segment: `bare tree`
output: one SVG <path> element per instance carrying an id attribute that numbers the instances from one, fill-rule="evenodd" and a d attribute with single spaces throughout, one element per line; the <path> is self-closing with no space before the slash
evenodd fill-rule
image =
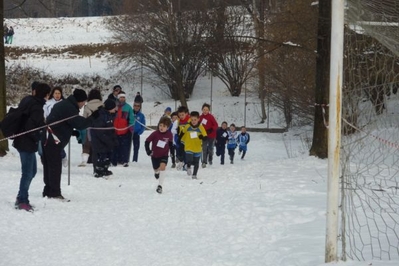
<path id="1" fill-rule="evenodd" d="M 238 8 L 228 8 L 222 2 L 219 7 L 215 9 L 214 16 L 215 25 L 210 39 L 209 48 L 210 53 L 209 58 L 209 66 L 213 74 L 220 78 L 230 92 L 231 96 L 240 96 L 243 85 L 251 75 L 252 71 L 256 65 L 258 57 L 256 51 L 259 42 L 252 37 L 253 32 L 252 21 L 246 15 L 245 10 Z"/>
<path id="2" fill-rule="evenodd" d="M 309 154 L 321 158 L 328 158 L 328 131 L 324 122 L 324 121 L 328 121 L 328 111 L 324 114 L 322 104 L 328 104 L 329 88 L 330 43 L 331 37 L 331 1 L 319 1 L 318 35 L 317 52 L 316 65 L 317 63 L 316 75 L 315 103 L 318 103 L 315 107 L 314 120 L 313 141 Z"/>
<path id="3" fill-rule="evenodd" d="M 312 0 L 299 1 L 285 0 L 276 4 L 275 8 L 267 10 L 266 37 L 276 42 L 276 44 L 266 46 L 269 50 L 266 56 L 266 84 L 269 98 L 273 105 L 279 107 L 283 112 L 286 120 L 286 124 L 290 127 L 295 115 L 298 122 L 310 122 L 312 115 L 314 103 L 315 71 L 315 59 L 317 20 L 317 7 L 311 5 Z"/>
<path id="4" fill-rule="evenodd" d="M 112 18 L 108 24 L 110 30 L 114 32 L 114 40 L 123 45 L 123 51 L 112 58 L 112 65 L 121 67 L 124 71 L 131 72 L 137 70 L 140 64 L 159 77 L 168 88 L 171 96 L 176 100 L 180 100 L 181 104 L 187 106 L 186 98 L 192 93 L 196 80 L 203 70 L 207 57 L 207 51 L 205 45 L 205 36 L 209 35 L 209 24 L 208 14 L 205 7 L 200 6 L 195 9 L 183 12 L 179 9 L 179 5 L 169 0 L 161 1 L 153 1 L 148 2 L 145 8 L 141 6 L 137 7 L 142 10 L 141 15 L 129 15 Z"/>

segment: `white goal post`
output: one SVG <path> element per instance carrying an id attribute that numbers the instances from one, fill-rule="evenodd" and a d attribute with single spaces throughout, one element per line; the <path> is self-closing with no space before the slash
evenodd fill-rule
<path id="1" fill-rule="evenodd" d="M 341 120 L 341 111 L 343 68 L 344 18 L 344 0 L 332 0 L 331 40 L 330 73 L 329 108 L 328 148 L 328 166 L 327 209 L 326 247 L 325 248 L 325 262 L 330 262 L 337 261 L 338 225 L 339 209 L 338 211 L 339 201 L 339 180 L 340 172 Z"/>

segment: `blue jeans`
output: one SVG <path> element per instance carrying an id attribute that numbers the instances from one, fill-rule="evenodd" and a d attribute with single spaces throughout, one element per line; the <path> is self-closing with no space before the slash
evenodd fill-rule
<path id="1" fill-rule="evenodd" d="M 36 156 L 35 152 L 30 152 L 18 151 L 20 155 L 21 167 L 22 174 L 20 182 L 19 191 L 17 197 L 18 202 L 21 203 L 29 203 L 29 195 L 28 193 L 31 182 L 37 172 L 37 163 Z"/>

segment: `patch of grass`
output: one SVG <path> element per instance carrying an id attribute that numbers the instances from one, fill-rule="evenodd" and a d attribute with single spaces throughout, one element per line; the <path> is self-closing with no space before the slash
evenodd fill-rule
<path id="1" fill-rule="evenodd" d="M 92 56 L 104 54 L 115 54 L 123 52 L 124 49 L 126 49 L 125 45 L 121 44 L 113 44 L 107 43 L 105 44 L 95 44 L 85 45 L 85 44 L 65 46 L 66 47 L 51 47 L 53 48 L 45 47 L 30 48 L 28 47 L 19 47 L 9 46 L 5 47 L 5 51 L 6 57 L 14 58 L 22 56 L 29 54 L 38 54 L 46 56 L 55 55 L 68 54 L 78 56 Z"/>

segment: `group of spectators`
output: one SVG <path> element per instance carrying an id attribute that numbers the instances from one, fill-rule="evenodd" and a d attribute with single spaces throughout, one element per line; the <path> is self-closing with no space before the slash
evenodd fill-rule
<path id="1" fill-rule="evenodd" d="M 108 98 L 103 102 L 100 89 L 92 89 L 88 96 L 83 89 L 75 89 L 71 95 L 64 98 L 61 86 L 52 88 L 48 84 L 39 82 L 32 82 L 32 94 L 23 98 L 18 107 L 26 111 L 25 122 L 21 131 L 27 133 L 15 138 L 12 145 L 17 149 L 20 155 L 22 174 L 15 204 L 16 208 L 32 212 L 33 208 L 29 201 L 29 190 L 30 184 L 37 171 L 36 152 L 39 152 L 43 166 L 43 174 L 44 188 L 42 193 L 43 197 L 52 198 L 64 201 L 69 201 L 62 196 L 61 189 L 61 178 L 63 162 L 67 160 L 64 148 L 69 143 L 71 136 L 76 136 L 82 144 L 85 163 L 91 158 L 93 165 L 94 178 L 112 175 L 108 168 L 112 163 L 115 167 L 118 163 L 128 167 L 132 138 L 134 147 L 133 161 L 137 161 L 139 148 L 140 136 L 145 130 L 145 118 L 141 111 L 142 97 L 140 102 L 134 103 L 132 108 L 126 101 L 126 95 L 117 84 Z M 83 116 L 79 113 L 83 107 Z M 42 130 L 34 130 L 39 128 L 45 128 Z"/>
<path id="2" fill-rule="evenodd" d="M 3 35 L 5 44 L 12 44 L 13 41 L 14 31 L 13 27 L 11 26 L 4 25 L 4 33 Z"/>

